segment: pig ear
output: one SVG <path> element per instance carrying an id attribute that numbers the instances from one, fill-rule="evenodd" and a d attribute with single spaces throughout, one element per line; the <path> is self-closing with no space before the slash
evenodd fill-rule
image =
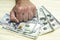
<path id="1" fill-rule="evenodd" d="M 15 12 L 12 10 L 10 13 L 10 20 L 18 23 L 19 21 L 15 16 Z"/>

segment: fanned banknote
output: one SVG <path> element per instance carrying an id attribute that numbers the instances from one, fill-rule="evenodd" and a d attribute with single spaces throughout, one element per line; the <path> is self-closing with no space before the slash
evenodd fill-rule
<path id="1" fill-rule="evenodd" d="M 21 34 L 24 36 L 34 39 L 38 37 L 39 33 L 40 30 L 39 30 L 41 26 L 41 24 L 39 24 L 36 22 L 37 19 L 36 18 L 33 18 L 33 19 L 26 22 L 16 23 L 15 22 L 12 22 L 10 21 L 10 15 L 9 14 L 5 14 L 5 16 L 0 20 L 0 23 L 3 26 L 3 28 L 19 33 L 19 34 Z M 35 20 L 35 21 L 34 21 Z"/>
<path id="2" fill-rule="evenodd" d="M 47 19 L 44 13 L 42 8 L 39 8 L 38 13 L 38 22 L 41 23 L 42 27 L 40 29 L 40 35 L 46 34 L 50 32 L 54 31 Z"/>
<path id="3" fill-rule="evenodd" d="M 60 24 L 54 16 L 43 6 L 39 7 L 41 8 L 37 8 L 36 15 L 33 19 L 26 22 L 15 23 L 15 22 L 10 21 L 10 14 L 5 14 L 1 20 L 0 19 L 0 23 L 3 27 L 4 28 L 8 30 L 10 30 L 17 33 L 22 34 L 24 36 L 34 39 L 38 37 L 40 35 L 46 34 L 51 32 L 55 30 L 53 29 L 55 29 L 59 26 L 56 25 L 60 25 Z"/>
<path id="4" fill-rule="evenodd" d="M 46 17 L 50 24 L 54 29 L 60 28 L 60 22 L 50 13 L 52 12 L 49 12 L 43 5 L 42 8 Z"/>

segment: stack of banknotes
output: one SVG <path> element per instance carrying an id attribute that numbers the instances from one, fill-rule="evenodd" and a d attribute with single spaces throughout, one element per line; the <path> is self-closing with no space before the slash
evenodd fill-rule
<path id="1" fill-rule="evenodd" d="M 26 22 L 22 22 L 18 23 L 12 22 L 10 20 L 10 14 L 8 14 L 6 13 L 0 21 L 0 25 L 2 25 L 4 29 L 10 30 L 17 33 L 22 34 L 22 35 L 30 38 L 35 39 L 40 35 L 42 35 L 52 32 L 56 29 L 59 28 L 60 24 L 60 23 L 48 10 L 43 6 L 41 6 L 41 7 L 37 9 L 36 14 L 36 15 L 33 19 Z"/>

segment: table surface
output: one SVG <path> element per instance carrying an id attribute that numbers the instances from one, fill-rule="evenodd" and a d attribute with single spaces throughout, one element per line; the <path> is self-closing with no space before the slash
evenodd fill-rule
<path id="1" fill-rule="evenodd" d="M 36 6 L 40 6 L 43 5 L 56 17 L 59 22 L 60 20 L 60 7 L 59 3 L 60 5 L 60 0 L 32 0 L 30 1 L 36 5 Z M 0 40 L 33 40 L 28 38 L 27 38 L 20 35 L 16 33 L 3 29 L 2 28 L 1 24 L 0 26 Z M 13 0 L 0 0 L 0 20 L 2 18 L 5 13 L 9 13 L 15 4 L 15 1 Z M 60 40 L 60 27 L 58 30 L 57 28 L 54 32 L 41 36 L 38 37 L 37 40 Z"/>

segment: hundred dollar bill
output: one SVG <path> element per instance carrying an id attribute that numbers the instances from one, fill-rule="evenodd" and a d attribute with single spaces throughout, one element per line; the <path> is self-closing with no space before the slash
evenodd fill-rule
<path id="1" fill-rule="evenodd" d="M 53 29 L 47 19 L 44 13 L 42 8 L 39 8 L 38 13 L 38 24 L 39 22 L 42 26 L 40 29 L 40 35 L 46 34 L 53 31 Z"/>
<path id="2" fill-rule="evenodd" d="M 51 15 L 47 9 L 43 6 L 39 7 L 41 8 L 37 8 L 36 14 L 34 18 L 33 19 L 26 22 L 15 23 L 15 22 L 10 21 L 10 15 L 9 14 L 5 14 L 5 16 L 0 20 L 0 24 L 4 27 L 3 28 L 16 32 L 23 35 L 24 36 L 34 39 L 38 37 L 38 35 L 41 35 L 46 34 L 55 30 L 52 28 L 57 28 L 54 26 L 59 25 L 59 23 L 54 16 Z M 54 18 L 54 22 L 53 20 Z M 50 14 L 50 15 L 49 16 L 49 14 Z M 51 16 L 53 17 L 50 17 Z M 51 21 L 52 21 L 52 22 L 51 23 Z"/>
<path id="3" fill-rule="evenodd" d="M 35 22 L 37 19 L 35 19 L 35 18 L 26 22 L 17 23 L 13 22 L 10 21 L 10 15 L 9 14 L 5 14 L 5 15 L 0 21 L 0 23 L 3 27 L 4 28 L 18 33 L 23 35 L 24 36 L 34 39 L 38 37 L 39 33 L 39 28 L 41 27 L 40 23 L 38 26 L 37 22 Z M 36 20 L 34 21 L 32 20 Z"/>
<path id="4" fill-rule="evenodd" d="M 44 12 L 44 14 L 45 14 L 47 19 L 50 23 L 53 28 L 56 29 L 60 27 L 60 22 L 48 11 L 43 5 L 42 8 Z"/>

